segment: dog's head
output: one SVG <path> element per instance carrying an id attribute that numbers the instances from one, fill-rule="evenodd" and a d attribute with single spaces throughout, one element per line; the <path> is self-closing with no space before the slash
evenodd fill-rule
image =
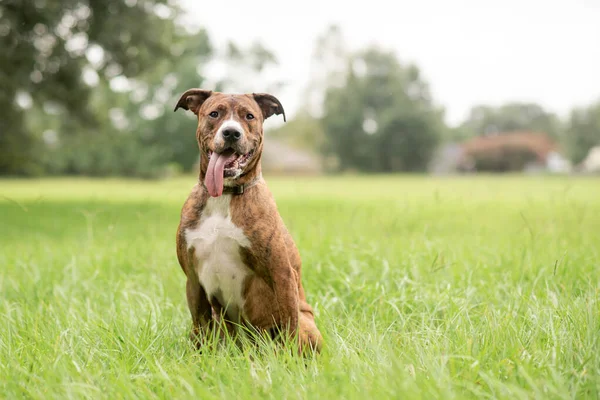
<path id="1" fill-rule="evenodd" d="M 199 147 L 202 154 L 200 172 L 211 195 L 215 197 L 222 195 L 224 182 L 229 185 L 242 177 L 250 176 L 252 171 L 258 170 L 263 144 L 263 121 L 273 115 L 283 114 L 285 122 L 285 114 L 282 106 L 278 99 L 271 95 L 262 93 L 244 94 L 228 94 L 198 89 L 188 89 L 180 98 L 174 110 L 181 108 L 192 111 L 198 118 L 198 123 L 196 135 Z"/>

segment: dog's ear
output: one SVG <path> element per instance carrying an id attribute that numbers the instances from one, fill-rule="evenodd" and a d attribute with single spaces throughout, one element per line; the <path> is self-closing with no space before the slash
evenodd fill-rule
<path id="1" fill-rule="evenodd" d="M 195 89 L 188 89 L 185 93 L 184 92 L 178 101 L 174 111 L 177 111 L 178 108 L 183 108 L 183 109 L 192 111 L 195 114 L 197 114 L 199 109 L 203 102 L 211 96 L 213 92 L 209 90 Z"/>
<path id="2" fill-rule="evenodd" d="M 263 93 L 253 93 L 252 95 L 254 99 L 260 107 L 265 120 L 274 114 L 278 115 L 283 114 L 284 123 L 286 120 L 285 113 L 282 105 L 280 101 L 275 97 L 269 94 Z"/>

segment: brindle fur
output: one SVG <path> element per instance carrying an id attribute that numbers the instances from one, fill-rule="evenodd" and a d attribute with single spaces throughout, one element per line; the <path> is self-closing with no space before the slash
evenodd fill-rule
<path id="1" fill-rule="evenodd" d="M 245 190 L 244 194 L 231 196 L 230 213 L 232 222 L 242 230 L 251 243 L 250 248 L 240 248 L 243 261 L 253 273 L 244 282 L 244 317 L 243 323 L 261 332 L 281 332 L 298 338 L 299 350 L 313 349 L 320 353 L 323 339 L 315 323 L 312 307 L 307 303 L 301 280 L 301 256 L 278 211 L 274 198 L 262 178 L 259 183 Z M 186 230 L 197 227 L 209 195 L 203 184 L 208 164 L 207 156 L 208 150 L 220 152 L 222 145 L 215 136 L 222 119 L 230 115 L 245 115 L 249 112 L 254 114 L 256 118 L 249 121 L 242 119 L 245 136 L 239 148 L 246 152 L 254 148 L 254 155 L 241 176 L 229 185 L 237 185 L 249 182 L 261 174 L 260 161 L 263 143 L 263 121 L 271 115 L 284 113 L 282 106 L 276 98 L 268 94 L 230 95 L 191 88 L 183 94 L 176 107 L 190 110 L 198 116 L 198 126 L 196 134 L 201 154 L 199 181 L 192 190 L 182 209 L 180 222 L 177 233 L 177 254 L 179 262 L 187 277 L 186 292 L 193 323 L 192 336 L 200 346 L 206 336 L 219 331 L 223 321 L 229 333 L 233 332 L 232 324 L 223 320 L 222 306 L 215 298 L 209 299 L 199 281 L 197 273 L 197 262 L 193 248 L 188 249 L 185 234 Z M 213 110 L 220 110 L 224 116 L 215 121 L 207 116 Z"/>

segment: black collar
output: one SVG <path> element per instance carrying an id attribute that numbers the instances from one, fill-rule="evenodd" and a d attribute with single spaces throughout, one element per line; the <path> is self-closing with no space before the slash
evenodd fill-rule
<path id="1" fill-rule="evenodd" d="M 223 194 L 225 194 L 242 195 L 246 189 L 248 189 L 254 186 L 259 183 L 259 182 L 262 178 L 262 173 L 258 175 L 253 179 L 249 182 L 241 185 L 231 186 L 224 186 L 223 189 Z M 203 183 L 202 185 L 205 187 Z"/>

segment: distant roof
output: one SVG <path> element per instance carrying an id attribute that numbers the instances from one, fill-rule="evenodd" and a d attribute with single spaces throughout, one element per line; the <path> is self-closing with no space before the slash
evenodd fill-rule
<path id="1" fill-rule="evenodd" d="M 312 172 L 312 173 L 320 171 L 321 167 L 320 159 L 314 154 L 307 151 L 295 148 L 284 143 L 273 139 L 265 140 L 263 149 L 262 160 L 262 164 L 263 170 L 267 171 L 276 170 L 274 171 Z"/>
<path id="2" fill-rule="evenodd" d="M 478 136 L 466 141 L 461 144 L 463 151 L 468 154 L 478 152 L 493 151 L 499 148 L 513 147 L 518 148 L 527 147 L 535 153 L 539 159 L 544 160 L 551 152 L 558 151 L 559 147 L 557 142 L 550 138 L 547 134 L 535 132 L 520 131 L 518 132 L 512 132 L 500 133 L 484 136 Z"/>

